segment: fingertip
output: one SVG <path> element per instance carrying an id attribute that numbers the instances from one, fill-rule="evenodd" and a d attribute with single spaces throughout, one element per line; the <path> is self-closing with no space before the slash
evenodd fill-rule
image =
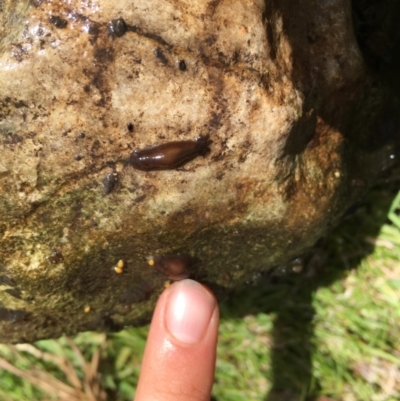
<path id="1" fill-rule="evenodd" d="M 217 306 L 216 299 L 210 291 L 196 281 L 186 279 L 173 284 L 169 289 L 165 314 L 165 327 L 173 338 L 180 343 L 189 345 L 199 343 L 203 338 L 207 331 L 212 317 Z"/>
<path id="2" fill-rule="evenodd" d="M 153 317 L 144 355 L 139 383 L 135 400 L 140 401 L 149 399 L 167 401 L 187 401 L 189 395 L 192 400 L 209 400 L 211 392 L 214 376 L 219 314 L 217 301 L 209 289 L 192 280 L 186 279 L 175 283 L 165 290 L 159 299 Z M 195 393 L 194 389 L 199 389 Z"/>

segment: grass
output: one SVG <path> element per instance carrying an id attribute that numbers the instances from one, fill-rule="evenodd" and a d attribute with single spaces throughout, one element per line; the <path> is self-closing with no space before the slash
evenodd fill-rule
<path id="1" fill-rule="evenodd" d="M 400 398 L 400 191 L 396 197 L 384 188 L 372 191 L 360 210 L 346 221 L 317 247 L 312 257 L 304 259 L 304 270 L 300 273 L 288 272 L 265 277 L 254 287 L 246 289 L 221 305 L 221 324 L 213 399 L 220 401 L 252 400 L 275 401 L 287 400 L 350 401 L 394 401 Z M 114 400 L 123 401 L 132 399 L 140 370 L 140 364 L 148 328 L 128 329 L 117 334 L 83 333 L 73 339 L 45 340 L 32 345 L 0 346 L 0 400 Z"/>

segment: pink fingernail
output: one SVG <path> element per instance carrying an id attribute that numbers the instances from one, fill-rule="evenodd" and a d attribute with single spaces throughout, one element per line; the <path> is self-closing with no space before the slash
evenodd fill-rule
<path id="1" fill-rule="evenodd" d="M 173 337 L 184 343 L 191 344 L 197 343 L 203 338 L 207 331 L 211 317 L 213 313 L 216 303 L 215 299 L 208 290 L 198 283 L 192 280 L 183 280 L 171 285 L 168 303 L 165 315 L 167 328 Z"/>

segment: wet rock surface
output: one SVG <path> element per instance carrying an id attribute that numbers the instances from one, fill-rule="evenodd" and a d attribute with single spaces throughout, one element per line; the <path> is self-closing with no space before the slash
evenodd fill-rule
<path id="1" fill-rule="evenodd" d="M 209 285 L 219 296 L 257 279 L 260 273 L 287 264 L 306 252 L 398 157 L 399 117 L 397 100 L 360 51 L 365 35 L 355 34 L 350 1 L 307 1 L 296 7 L 289 1 L 195 1 L 135 0 L 115 2 L 105 1 L 37 1 L 1 2 L 2 27 L 0 39 L 0 341 L 23 342 L 93 329 L 114 330 L 147 322 L 168 277 L 148 262 L 163 255 L 184 255 L 197 261 L 184 268 L 184 273 Z M 171 170 L 143 171 L 129 164 L 134 150 L 179 141 L 195 141 L 197 137 L 210 138 L 209 150 Z"/>

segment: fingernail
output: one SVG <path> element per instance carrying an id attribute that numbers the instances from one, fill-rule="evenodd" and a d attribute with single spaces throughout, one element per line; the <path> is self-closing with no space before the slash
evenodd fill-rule
<path id="1" fill-rule="evenodd" d="M 168 299 L 165 316 L 166 320 L 166 326 L 171 335 L 183 343 L 192 344 L 198 343 L 205 335 L 216 304 L 215 299 L 207 289 L 195 281 L 186 279 L 175 283 L 170 287 L 170 293 Z"/>

